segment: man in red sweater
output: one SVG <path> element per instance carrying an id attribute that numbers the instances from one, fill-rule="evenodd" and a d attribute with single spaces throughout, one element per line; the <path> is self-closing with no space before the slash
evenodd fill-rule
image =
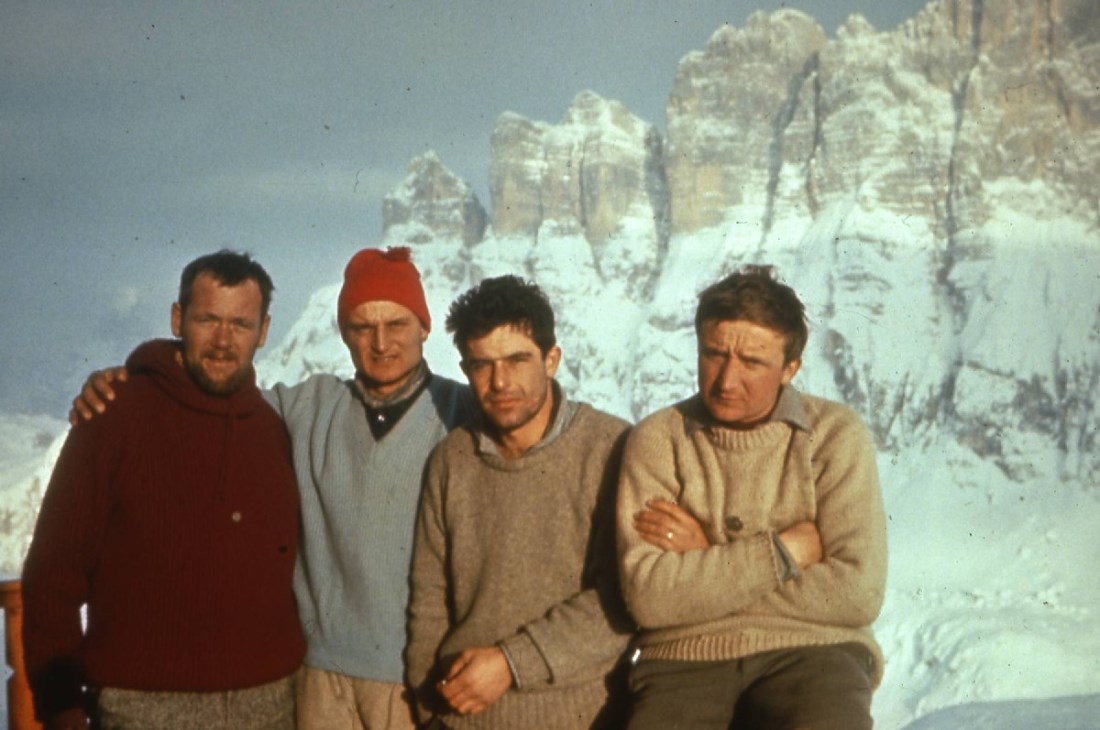
<path id="1" fill-rule="evenodd" d="M 25 660 L 37 714 L 48 730 L 86 727 L 91 715 L 105 728 L 294 728 L 293 677 L 305 651 L 292 589 L 298 526 L 297 492 L 285 427 L 255 387 L 252 358 L 266 338 L 272 282 L 264 269 L 245 255 L 224 251 L 195 260 L 183 270 L 178 301 L 171 311 L 172 332 L 180 339 L 145 342 L 127 360 L 131 381 L 105 416 L 74 426 L 59 457 L 44 498 L 23 575 Z M 81 621 L 81 606 L 86 606 L 86 626 Z"/>

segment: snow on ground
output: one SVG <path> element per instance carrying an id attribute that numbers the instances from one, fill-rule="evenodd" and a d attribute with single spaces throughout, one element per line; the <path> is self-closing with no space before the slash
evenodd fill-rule
<path id="1" fill-rule="evenodd" d="M 1017 484 L 1008 481 L 998 469 L 954 444 L 933 444 L 928 447 L 879 458 L 889 523 L 890 561 L 887 602 L 874 630 L 888 658 L 885 679 L 875 698 L 875 716 L 879 728 L 901 728 L 922 717 L 912 728 L 991 728 L 1100 727 L 1100 713 L 1095 712 L 1100 693 L 1100 584 L 1093 575 L 1093 559 L 1100 551 L 1094 527 L 1100 517 L 1100 492 L 1083 484 L 1039 479 Z M 1046 712 L 1053 724 L 1036 722 Z"/>

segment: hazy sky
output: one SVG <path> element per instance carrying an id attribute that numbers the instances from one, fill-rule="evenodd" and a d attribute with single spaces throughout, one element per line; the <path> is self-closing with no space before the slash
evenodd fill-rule
<path id="1" fill-rule="evenodd" d="M 431 2 L 152 2 L 0 0 L 0 394 L 0 411 L 62 413 L 88 370 L 121 361 L 138 340 L 168 334 L 169 309 L 182 265 L 196 256 L 225 246 L 251 251 L 276 280 L 271 343 L 278 341 L 316 287 L 338 281 L 349 254 L 381 239 L 381 198 L 401 181 L 411 158 L 433 148 L 448 167 L 473 185 L 486 208 L 489 134 L 503 111 L 558 123 L 578 91 L 587 89 L 624 103 L 632 112 L 664 129 L 664 106 L 681 56 L 700 48 L 724 22 L 741 27 L 752 10 L 796 7 L 815 17 L 830 35 L 854 11 L 885 31 L 915 14 L 924 0 L 861 0 L 621 2 L 458 0 Z"/>

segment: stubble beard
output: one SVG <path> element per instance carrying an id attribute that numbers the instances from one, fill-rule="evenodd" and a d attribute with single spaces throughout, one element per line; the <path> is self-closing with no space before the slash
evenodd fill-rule
<path id="1" fill-rule="evenodd" d="M 215 396 L 227 396 L 238 390 L 247 377 L 250 370 L 250 366 L 241 366 L 239 358 L 234 356 L 232 360 L 238 364 L 238 369 L 226 379 L 216 380 L 210 377 L 202 367 L 202 359 L 211 355 L 220 353 L 206 352 L 201 354 L 198 361 L 186 363 L 187 369 L 194 382 L 206 393 Z"/>

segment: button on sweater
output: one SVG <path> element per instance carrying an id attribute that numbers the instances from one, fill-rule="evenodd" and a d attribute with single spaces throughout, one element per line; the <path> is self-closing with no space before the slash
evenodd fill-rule
<path id="1" fill-rule="evenodd" d="M 726 428 L 709 420 L 698 396 L 650 415 L 633 429 L 625 450 L 618 499 L 618 546 L 623 589 L 628 607 L 641 628 L 638 640 L 642 658 L 705 661 L 729 660 L 776 649 L 850 642 L 863 643 L 875 657 L 876 683 L 882 674 L 882 654 L 869 629 L 883 603 L 887 563 L 885 517 L 870 434 L 850 407 L 783 389 L 775 411 L 778 417 L 747 431 Z M 712 547 L 676 554 L 642 540 L 633 527 L 633 516 L 655 497 L 675 501 L 700 521 Z M 805 519 L 814 521 L 821 536 L 824 558 L 787 581 L 775 534 Z"/>
<path id="2" fill-rule="evenodd" d="M 229 397 L 210 396 L 196 387 L 177 358 L 176 342 L 156 341 L 139 346 L 127 361 L 131 381 L 118 387 L 118 399 L 103 415 L 71 429 L 45 495 L 24 570 L 26 665 L 39 718 L 79 705 L 81 684 L 153 691 L 216 691 L 243 688 L 274 681 L 295 671 L 305 650 L 291 585 L 297 546 L 298 502 L 287 437 L 280 418 L 265 403 L 251 378 Z M 87 603 L 87 629 L 82 631 L 80 608 Z"/>

